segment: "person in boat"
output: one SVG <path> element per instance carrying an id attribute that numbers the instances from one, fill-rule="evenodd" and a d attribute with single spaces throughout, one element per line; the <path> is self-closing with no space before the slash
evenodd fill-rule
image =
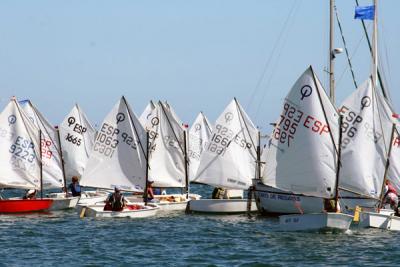
<path id="1" fill-rule="evenodd" d="M 68 187 L 68 188 L 71 192 L 73 197 L 80 196 L 81 196 L 81 187 L 78 180 L 79 180 L 77 176 L 72 176 L 72 182 Z"/>
<path id="2" fill-rule="evenodd" d="M 341 212 L 341 209 L 340 204 L 338 201 L 337 204 L 338 206 L 336 210 L 335 203 L 336 201 L 333 199 L 324 199 L 324 211 L 327 212 Z"/>
<path id="3" fill-rule="evenodd" d="M 212 193 L 212 199 L 224 199 L 226 195 L 226 191 L 225 189 L 220 187 L 216 187 L 216 189 L 215 187 Z"/>
<path id="4" fill-rule="evenodd" d="M 36 197 L 36 193 L 38 192 L 34 189 L 30 189 L 26 191 L 24 197 L 23 195 L 23 199 L 35 199 Z"/>
<path id="5" fill-rule="evenodd" d="M 147 183 L 147 201 L 152 202 L 155 200 L 153 188 L 153 185 L 154 181 L 149 180 Z"/>
<path id="6" fill-rule="evenodd" d="M 123 196 L 119 187 L 115 187 L 114 192 L 107 198 L 106 203 L 104 210 L 121 211 L 127 206 L 127 201 L 124 196 Z"/>
<path id="7" fill-rule="evenodd" d="M 385 194 L 383 198 L 384 201 L 383 204 L 390 204 L 390 207 L 398 213 L 398 209 L 399 201 L 396 189 L 394 187 L 390 182 L 388 179 L 386 179 L 385 184 Z"/>
<path id="8" fill-rule="evenodd" d="M 156 187 L 158 188 L 153 188 L 153 191 L 154 195 L 165 195 L 167 194 L 165 189 L 163 188 Z"/>

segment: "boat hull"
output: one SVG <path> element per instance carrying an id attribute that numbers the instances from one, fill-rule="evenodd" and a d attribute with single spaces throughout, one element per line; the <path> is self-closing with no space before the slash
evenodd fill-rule
<path id="1" fill-rule="evenodd" d="M 137 209 L 132 210 L 127 208 L 122 211 L 105 211 L 104 208 L 105 205 L 92 205 L 84 207 L 78 214 L 82 217 L 103 218 L 142 218 L 151 217 L 156 215 L 159 209 L 158 205 L 150 204 L 148 206 L 140 205 L 143 208 Z"/>
<path id="2" fill-rule="evenodd" d="M 107 198 L 109 194 L 108 192 L 104 191 L 85 191 L 80 198 L 78 202 L 78 205 L 83 206 L 93 205 L 104 202 Z"/>
<path id="3" fill-rule="evenodd" d="M 198 200 L 193 200 L 189 201 L 187 210 L 191 212 L 202 213 L 230 214 L 247 213 L 248 199 L 200 199 Z M 257 210 L 256 204 L 254 200 L 252 200 L 250 212 L 256 212 Z"/>
<path id="4" fill-rule="evenodd" d="M 339 213 L 314 213 L 312 214 L 299 214 L 285 215 L 279 216 L 280 230 L 285 231 L 344 231 L 348 230 L 350 226 L 353 219 L 353 216 L 347 214 Z"/>
<path id="5" fill-rule="evenodd" d="M 75 208 L 79 200 L 79 197 L 69 197 L 65 198 L 53 198 L 53 203 L 50 208 L 51 211 L 54 211 L 68 209 Z"/>
<path id="6" fill-rule="evenodd" d="M 396 231 L 400 231 L 400 217 L 395 216 L 393 210 L 382 210 L 379 212 L 365 212 L 361 211 L 360 216 L 359 227 L 368 228 L 375 228 Z"/>
<path id="7" fill-rule="evenodd" d="M 186 209 L 188 201 L 193 200 L 200 199 L 201 197 L 200 195 L 194 194 L 189 194 L 189 199 L 186 198 L 186 194 L 172 194 L 168 195 L 155 195 L 155 199 L 159 202 L 155 202 L 160 208 L 160 210 L 167 211 L 183 211 Z M 139 197 L 126 197 L 127 200 L 132 203 L 143 203 L 141 196 Z"/>
<path id="8" fill-rule="evenodd" d="M 300 214 L 319 213 L 324 210 L 324 202 L 322 198 L 294 194 L 265 185 L 261 183 L 256 183 L 254 192 L 257 205 L 260 213 L 266 215 Z M 363 198 L 347 192 L 340 192 L 341 197 L 340 200 L 342 212 L 348 214 L 354 214 L 354 210 L 356 206 L 371 208 L 375 206 L 377 200 L 368 198 Z"/>
<path id="9" fill-rule="evenodd" d="M 24 213 L 33 212 L 44 211 L 48 210 L 51 206 L 54 200 L 50 199 L 10 199 L 8 200 L 0 200 L 0 213 Z"/>

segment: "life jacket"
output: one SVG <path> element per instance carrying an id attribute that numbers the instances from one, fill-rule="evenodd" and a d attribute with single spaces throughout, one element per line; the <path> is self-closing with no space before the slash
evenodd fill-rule
<path id="1" fill-rule="evenodd" d="M 73 183 L 72 182 L 69 186 L 70 191 L 71 189 L 72 196 L 81 196 L 81 188 L 79 184 L 76 184 L 76 185 Z"/>
<path id="2" fill-rule="evenodd" d="M 392 193 L 396 194 L 397 196 L 397 191 L 396 190 L 393 186 L 393 185 L 390 184 L 388 185 L 387 194 Z"/>
<path id="3" fill-rule="evenodd" d="M 124 206 L 124 199 L 122 195 L 123 194 L 113 194 L 110 198 L 110 202 L 112 210 L 115 211 L 122 211 Z"/>

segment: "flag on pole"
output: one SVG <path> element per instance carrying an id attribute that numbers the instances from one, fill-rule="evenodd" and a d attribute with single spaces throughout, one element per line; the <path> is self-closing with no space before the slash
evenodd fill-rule
<path id="1" fill-rule="evenodd" d="M 372 20 L 374 19 L 375 11 L 375 5 L 370 5 L 372 6 L 357 6 L 355 9 L 355 14 L 354 18 L 357 19 L 368 20 Z"/>

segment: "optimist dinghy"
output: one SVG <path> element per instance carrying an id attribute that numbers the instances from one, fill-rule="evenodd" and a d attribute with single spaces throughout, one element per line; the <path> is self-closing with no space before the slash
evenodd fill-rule
<path id="1" fill-rule="evenodd" d="M 340 157 L 341 137 L 340 130 L 341 122 L 339 115 L 322 87 L 320 82 L 310 66 L 296 82 L 286 97 L 280 119 L 276 125 L 271 139 L 270 139 L 262 181 L 266 185 L 296 194 L 325 199 L 325 203 L 330 199 L 335 202 L 329 210 L 338 211 L 338 190 L 340 165 L 339 161 Z M 348 229 L 353 217 L 339 212 L 332 213 L 321 210 L 317 213 L 290 215 L 283 215 L 279 217 L 281 229 L 287 231 L 310 231 L 330 229 L 342 231 Z"/>
<path id="2" fill-rule="evenodd" d="M 105 204 L 101 205 L 91 205 L 83 208 L 80 212 L 80 217 L 104 218 L 143 218 L 155 216 L 159 208 L 156 204 L 146 204 L 148 205 L 140 204 L 129 204 L 121 211 L 105 210 Z"/>
<path id="3" fill-rule="evenodd" d="M 0 188 L 12 188 L 42 190 L 42 166 L 40 146 L 41 135 L 41 131 L 36 127 L 22 110 L 22 109 L 14 97 L 0 114 L 0 127 L 2 130 L 2 135 L 0 138 Z M 27 199 L 15 198 L 13 199 L 0 199 L 0 213 L 11 213 L 34 212 L 48 210 L 53 203 L 52 199 L 41 198 L 39 199 Z"/>
<path id="4" fill-rule="evenodd" d="M 236 99 L 233 99 L 216 121 L 215 126 L 205 147 L 201 154 L 199 166 L 197 172 L 193 181 L 210 185 L 215 187 L 228 189 L 228 192 L 235 192 L 234 197 L 227 194 L 220 198 L 210 199 L 191 200 L 188 205 L 187 212 L 217 213 L 219 214 L 242 213 L 248 212 L 248 200 L 243 198 L 243 190 L 247 189 L 251 186 L 255 173 L 257 173 L 257 161 L 258 163 L 257 149 L 259 133 L 245 112 Z M 258 211 L 254 201 L 252 201 L 250 211 Z"/>
<path id="5" fill-rule="evenodd" d="M 104 120 L 97 135 L 86 167 L 81 180 L 81 185 L 91 187 L 106 189 L 112 189 L 118 187 L 127 192 L 144 192 L 147 183 L 148 163 L 147 157 L 148 153 L 148 135 L 123 96 L 110 112 Z M 128 207 L 120 211 L 109 211 L 105 202 L 86 206 L 81 206 L 77 209 L 78 213 L 81 217 L 107 217 L 111 218 L 118 217 L 141 218 L 155 215 L 158 209 L 157 205 L 140 203 L 135 204 L 129 203 Z"/>

